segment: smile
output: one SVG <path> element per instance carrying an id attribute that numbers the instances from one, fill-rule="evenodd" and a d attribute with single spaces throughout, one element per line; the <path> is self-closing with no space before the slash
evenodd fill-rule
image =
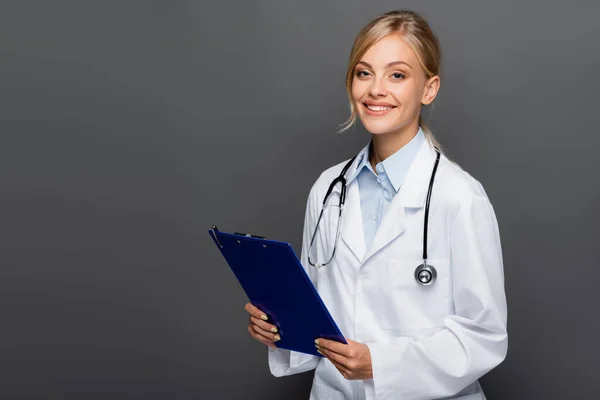
<path id="1" fill-rule="evenodd" d="M 370 115 L 379 116 L 387 114 L 389 112 L 395 108 L 397 107 L 389 105 L 382 106 L 384 105 L 376 105 L 363 103 L 363 106 L 364 104 L 366 111 L 365 109 L 366 114 Z"/>
<path id="2" fill-rule="evenodd" d="M 366 106 L 369 110 L 376 111 L 385 111 L 393 109 L 393 107 L 380 106 L 366 105 Z"/>

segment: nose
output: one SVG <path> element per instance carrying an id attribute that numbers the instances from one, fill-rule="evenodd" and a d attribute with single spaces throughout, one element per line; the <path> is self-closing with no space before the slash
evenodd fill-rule
<path id="1" fill-rule="evenodd" d="M 376 97 L 383 97 L 387 96 L 387 89 L 383 80 L 383 78 L 376 78 L 372 80 L 372 83 L 369 92 L 371 96 Z"/>

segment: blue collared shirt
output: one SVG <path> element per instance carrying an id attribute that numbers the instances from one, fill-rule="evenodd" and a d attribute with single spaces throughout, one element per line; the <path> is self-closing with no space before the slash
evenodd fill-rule
<path id="1" fill-rule="evenodd" d="M 357 155 L 357 168 L 347 182 L 347 186 L 356 178 L 359 186 L 360 199 L 365 245 L 368 250 L 377 230 L 392 200 L 402 185 L 407 172 L 422 145 L 426 139 L 420 127 L 417 135 L 403 147 L 381 162 L 376 165 L 376 174 L 369 161 L 369 153 L 370 143 Z"/>

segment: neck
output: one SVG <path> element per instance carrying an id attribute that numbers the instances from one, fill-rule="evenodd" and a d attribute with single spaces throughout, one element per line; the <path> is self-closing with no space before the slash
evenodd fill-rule
<path id="1" fill-rule="evenodd" d="M 381 162 L 396 152 L 403 147 L 415 137 L 419 129 L 418 123 L 406 127 L 401 130 L 384 134 L 372 134 L 372 141 L 369 156 L 369 160 L 374 170 L 377 163 Z"/>

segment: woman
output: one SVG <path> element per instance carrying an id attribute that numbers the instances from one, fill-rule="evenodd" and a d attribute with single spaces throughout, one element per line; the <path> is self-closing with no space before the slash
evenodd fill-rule
<path id="1" fill-rule="evenodd" d="M 345 129 L 354 124 L 357 116 L 371 135 L 370 143 L 349 163 L 343 162 L 323 172 L 310 191 L 305 219 L 301 260 L 319 293 L 347 340 L 347 345 L 319 338 L 316 345 L 323 358 L 276 348 L 279 335 L 260 310 L 250 304 L 245 307 L 251 316 L 248 329 L 253 338 L 269 346 L 269 366 L 275 377 L 316 369 L 310 399 L 436 399 L 440 398 L 485 399 L 478 379 L 503 361 L 507 352 L 506 309 L 501 246 L 495 213 L 481 184 L 440 152 L 440 146 L 420 119 L 421 106 L 434 102 L 440 86 L 440 45 L 427 24 L 418 14 L 408 11 L 394 11 L 376 18 L 359 33 L 352 48 L 346 82 L 352 112 Z M 339 184 L 327 201 L 313 242 L 313 238 L 324 197 L 330 184 L 348 163 L 346 178 L 347 198 L 334 257 L 328 262 L 337 241 Z M 424 244 L 425 225 L 428 239 Z"/>

